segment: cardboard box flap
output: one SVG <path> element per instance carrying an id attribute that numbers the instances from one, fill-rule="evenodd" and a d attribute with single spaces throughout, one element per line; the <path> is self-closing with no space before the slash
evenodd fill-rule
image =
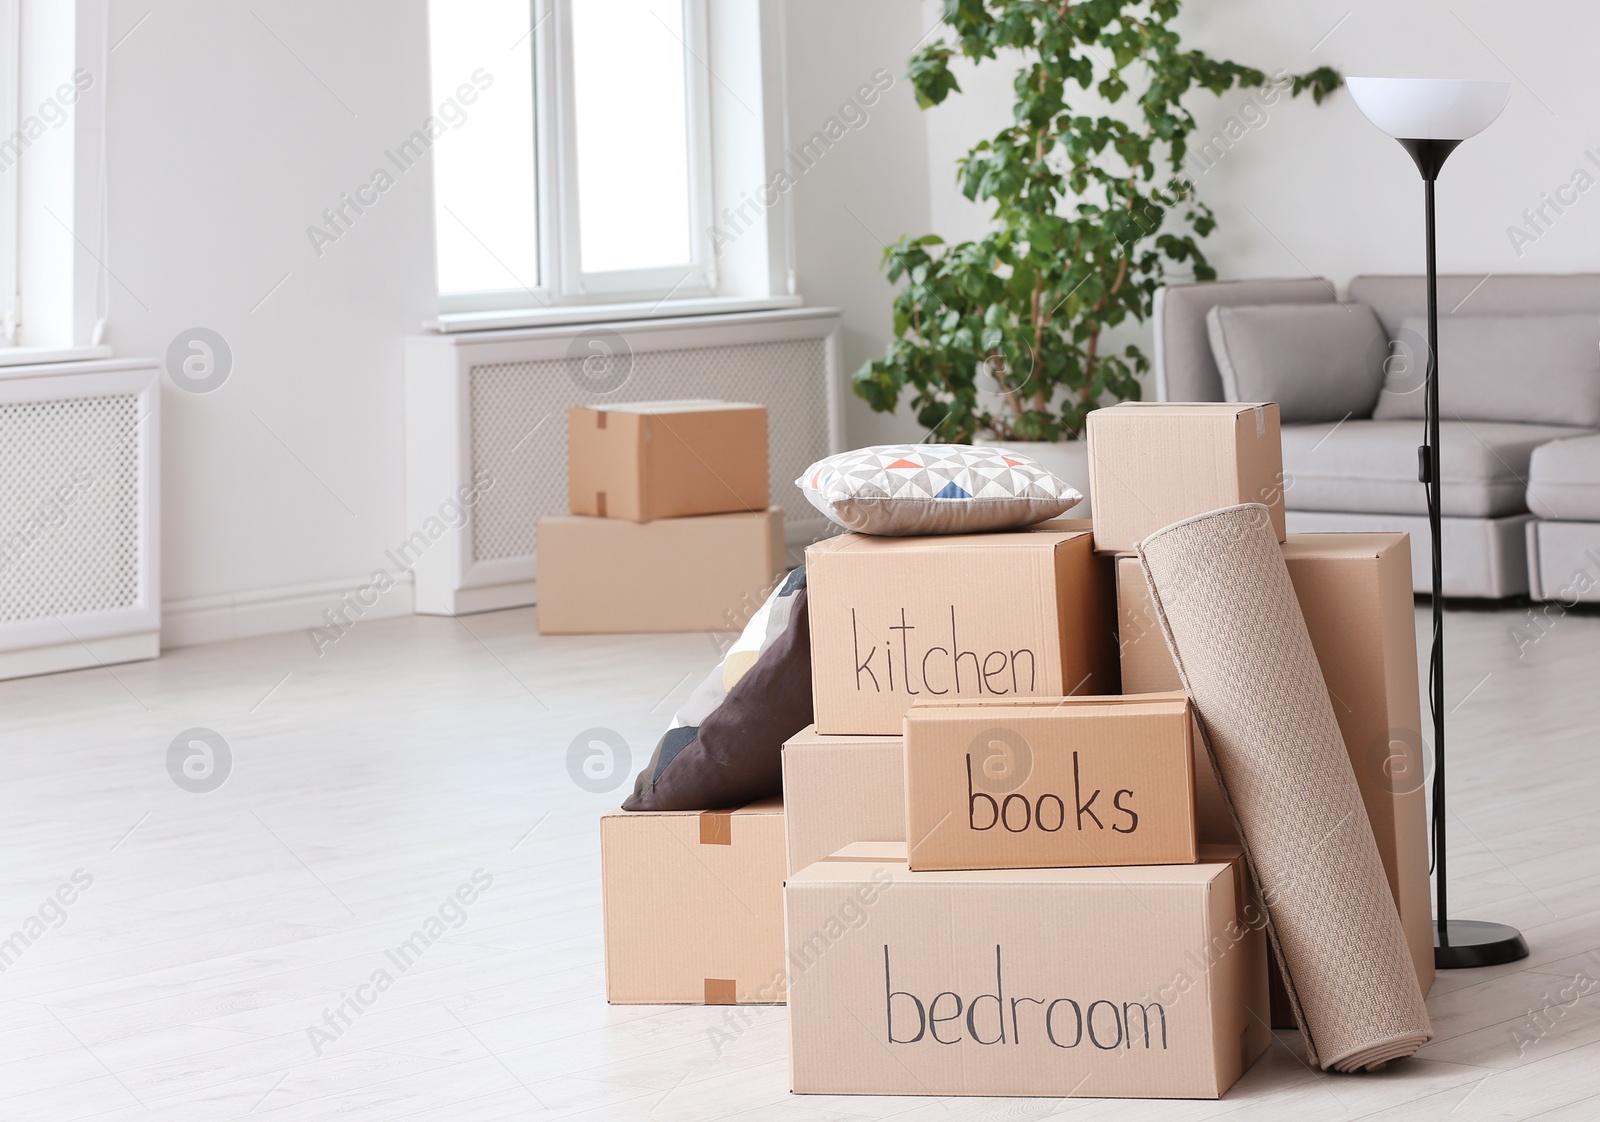
<path id="1" fill-rule="evenodd" d="M 1027 529 L 1007 532 L 908 537 L 894 537 L 847 533 L 824 539 L 808 546 L 808 553 L 879 552 L 911 553 L 977 549 L 997 549 L 1048 550 L 1061 543 L 1081 537 L 1090 532 L 1084 529 L 1044 529 L 1051 523 L 1043 523 Z"/>
<path id="2" fill-rule="evenodd" d="M 873 860 L 888 863 L 905 863 L 907 855 L 908 844 L 903 841 L 883 841 L 869 842 L 857 841 L 844 846 L 823 861 L 850 861 Z"/>
<path id="3" fill-rule="evenodd" d="M 1283 543 L 1282 548 L 1286 562 L 1306 558 L 1330 560 L 1378 560 L 1408 537 L 1405 532 L 1338 532 L 1334 533 L 1294 533 Z"/>
<path id="4" fill-rule="evenodd" d="M 969 708 L 1024 710 L 1037 710 L 1041 713 L 1049 713 L 1064 707 L 1080 710 L 1114 709 L 1120 711 L 1135 711 L 1155 713 L 1182 712 L 1188 706 L 1188 695 L 1182 690 L 1142 694 L 1098 695 L 1075 695 L 1063 697 L 973 698 L 945 699 L 918 699 L 908 711 L 908 719 L 920 712 L 931 717 L 934 711 Z"/>
<path id="5" fill-rule="evenodd" d="M 986 883 L 1024 885 L 1099 885 L 1130 888 L 1195 886 L 1203 889 L 1221 876 L 1233 877 L 1237 862 L 1228 856 L 1229 847 L 1209 847 L 1214 859 L 1195 864 L 1098 867 L 930 871 L 913 872 L 907 867 L 905 842 L 858 842 L 847 845 L 828 858 L 818 861 L 787 878 L 790 885 L 840 883 L 870 880 L 876 868 L 890 867 L 896 877 L 906 877 L 917 883 Z M 1240 851 L 1233 846 L 1231 851 L 1236 857 Z"/>
<path id="6" fill-rule="evenodd" d="M 721 815 L 725 817 L 760 814 L 782 814 L 784 810 L 782 799 L 777 797 L 750 803 L 739 807 L 702 811 L 664 811 L 652 810 L 630 811 L 616 810 L 602 817 L 609 817 L 616 815 L 628 818 L 671 817 Z"/>
<path id="7" fill-rule="evenodd" d="M 677 413 L 756 409 L 765 407 L 751 403 L 743 403 L 709 399 L 691 400 L 668 400 L 592 405 L 579 407 L 598 413 L 626 413 L 651 415 Z"/>
<path id="8" fill-rule="evenodd" d="M 1116 404 L 1113 408 L 1124 409 L 1138 409 L 1153 414 L 1231 416 L 1236 416 L 1253 411 L 1262 411 L 1275 404 L 1271 402 L 1248 403 L 1244 402 L 1170 402 L 1148 401 L 1124 401 Z"/>
<path id="9" fill-rule="evenodd" d="M 886 746 L 900 742 L 902 738 L 899 734 L 880 734 L 826 735 L 818 733 L 814 723 L 789 738 L 784 745 L 785 751 L 792 747 L 810 749 L 849 752 L 860 742 L 875 746 Z"/>

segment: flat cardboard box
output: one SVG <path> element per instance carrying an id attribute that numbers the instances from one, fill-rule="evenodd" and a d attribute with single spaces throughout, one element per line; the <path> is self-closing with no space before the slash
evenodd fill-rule
<path id="1" fill-rule="evenodd" d="M 911 870 L 941 870 L 1182 864 L 1196 861 L 1192 718 L 1188 697 L 1181 692 L 1155 695 L 919 702 L 905 716 L 906 820 Z"/>
<path id="2" fill-rule="evenodd" d="M 1246 881 L 1238 846 L 1206 851 L 1194 865 L 913 873 L 906 865 L 903 845 L 860 842 L 791 876 L 786 886 L 792 1086 L 796 1093 L 857 1094 L 1218 1098 L 1269 1044 L 1264 915 L 1241 890 Z"/>
<path id="3" fill-rule="evenodd" d="M 1151 533 L 1173 522 L 1223 507 L 1253 502 L 1266 504 L 1279 541 L 1286 537 L 1279 413 L 1277 404 L 1126 402 L 1088 414 L 1089 469 L 1096 549 L 1124 554 Z"/>
<path id="4" fill-rule="evenodd" d="M 787 811 L 788 872 L 792 874 L 856 841 L 905 841 L 904 753 L 902 736 L 844 735 L 820 735 L 813 724 L 786 741 L 783 750 L 783 788 Z"/>
<path id="5" fill-rule="evenodd" d="M 1043 524 L 1030 530 L 1004 533 L 898 538 L 846 533 L 811 545 L 806 552 L 816 725 L 822 735 L 899 735 L 905 712 L 918 698 L 1036 696 L 1117 693 L 1113 580 L 1111 560 L 1094 554 L 1090 534 Z"/>
<path id="6" fill-rule="evenodd" d="M 783 1003 L 786 986 L 782 888 L 785 874 L 784 808 L 781 800 L 770 800 L 723 812 L 613 812 L 600 819 L 607 1000 L 614 1004 L 728 1004 Z"/>
<path id="7" fill-rule="evenodd" d="M 785 568 L 783 514 L 777 507 L 767 511 L 671 519 L 642 523 L 569 515 L 542 518 L 537 527 L 537 598 L 539 631 L 543 634 L 705 631 L 738 631 L 761 604 Z"/>
<path id="8" fill-rule="evenodd" d="M 1404 533 L 1321 533 L 1290 535 L 1283 547 L 1286 564 L 1323 672 L 1424 993 L 1428 992 L 1434 976 L 1426 798 L 1409 536 Z M 1155 617 L 1137 558 L 1118 558 L 1117 569 L 1122 677 L 1125 690 L 1156 691 L 1176 684 L 1177 672 Z M 1197 826 L 1201 842 L 1236 842 L 1237 832 L 1201 743 L 1196 739 Z"/>
<path id="9" fill-rule="evenodd" d="M 701 400 L 647 402 L 570 408 L 568 419 L 568 474 L 569 508 L 571 513 L 639 522 L 697 515 L 764 510 L 769 504 L 767 409 L 759 405 Z"/>

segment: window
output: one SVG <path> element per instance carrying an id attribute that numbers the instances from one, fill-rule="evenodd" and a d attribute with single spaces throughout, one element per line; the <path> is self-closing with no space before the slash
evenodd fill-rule
<path id="1" fill-rule="evenodd" d="M 0 365 L 109 353 L 101 345 L 109 295 L 100 261 L 104 259 L 102 111 L 103 9 L 95 0 L 0 0 Z"/>
<path id="2" fill-rule="evenodd" d="M 444 124 L 432 151 L 441 313 L 710 296 L 718 291 L 713 247 L 712 90 L 705 0 L 430 0 L 434 112 Z"/>

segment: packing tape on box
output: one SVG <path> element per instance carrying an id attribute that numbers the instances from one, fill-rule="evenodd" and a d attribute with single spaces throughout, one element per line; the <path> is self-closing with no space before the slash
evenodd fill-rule
<path id="1" fill-rule="evenodd" d="M 699 814 L 699 839 L 701 845 L 732 845 L 731 829 L 732 815 L 727 812 L 708 811 Z"/>
<path id="2" fill-rule="evenodd" d="M 1211 757 L 1267 911 L 1269 934 L 1311 1059 L 1325 1069 L 1370 1070 L 1413 1053 L 1433 1035 L 1416 974 L 1340 728 L 1266 506 L 1251 502 L 1176 522 L 1150 535 L 1137 546 L 1158 621 L 1195 708 Z"/>
<path id="3" fill-rule="evenodd" d="M 705 978 L 704 983 L 704 1005 L 731 1005 L 738 1004 L 737 985 L 734 979 L 723 979 Z"/>

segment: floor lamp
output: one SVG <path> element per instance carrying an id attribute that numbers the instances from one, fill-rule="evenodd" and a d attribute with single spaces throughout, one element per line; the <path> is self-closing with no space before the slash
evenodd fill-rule
<path id="1" fill-rule="evenodd" d="M 1434 729 L 1435 776 L 1432 832 L 1436 879 L 1435 958 L 1438 969 L 1488 966 L 1519 960 L 1530 953 L 1518 930 L 1499 923 L 1448 919 L 1447 878 L 1442 576 L 1437 281 L 1435 242 L 1435 181 L 1447 157 L 1463 141 L 1484 130 L 1501 114 L 1510 97 L 1509 82 L 1400 78 L 1352 77 L 1345 79 L 1356 104 L 1373 124 L 1400 142 L 1416 164 L 1424 182 L 1425 200 L 1428 343 L 1428 366 L 1425 393 L 1425 443 L 1419 450 L 1419 479 L 1426 487 L 1432 554 L 1432 639 L 1429 692 Z"/>

